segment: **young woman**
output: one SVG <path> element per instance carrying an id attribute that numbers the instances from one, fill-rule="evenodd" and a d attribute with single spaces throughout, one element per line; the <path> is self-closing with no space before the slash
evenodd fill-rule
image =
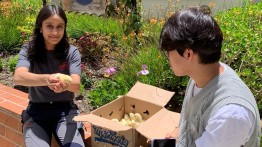
<path id="1" fill-rule="evenodd" d="M 162 30 L 160 38 L 160 46 L 167 54 L 170 66 L 176 76 L 189 76 L 190 80 L 187 87 L 183 104 L 182 109 L 179 128 L 170 134 L 167 134 L 167 137 L 177 137 L 177 147 L 238 147 L 242 146 L 247 147 L 259 147 L 261 130 L 260 125 L 260 117 L 257 105 L 254 96 L 246 85 L 230 67 L 219 61 L 221 55 L 221 51 L 223 36 L 220 28 L 216 22 L 209 13 L 207 6 L 197 7 L 179 11 L 169 18 Z"/>
<path id="2" fill-rule="evenodd" d="M 81 61 L 80 54 L 76 47 L 69 44 L 66 32 L 67 19 L 64 11 L 60 7 L 53 5 L 48 5 L 41 9 L 37 17 L 34 30 L 33 35 L 29 43 L 23 46 L 19 54 L 19 58 L 14 75 L 14 81 L 15 85 L 29 86 L 29 103 L 27 109 L 22 114 L 23 131 L 26 147 L 34 147 L 38 146 L 45 147 L 50 145 L 52 134 L 61 146 L 68 146 L 81 147 L 85 145 L 79 131 L 82 127 L 80 123 L 75 122 L 71 119 L 80 113 L 77 107 L 73 102 L 74 93 L 79 91 L 80 87 Z M 66 83 L 57 76 L 58 72 L 69 76 L 72 78 Z"/>

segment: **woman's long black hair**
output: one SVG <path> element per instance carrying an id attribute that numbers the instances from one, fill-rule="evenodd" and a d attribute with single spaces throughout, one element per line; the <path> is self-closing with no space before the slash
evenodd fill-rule
<path id="1" fill-rule="evenodd" d="M 64 35 L 61 40 L 56 46 L 54 51 L 57 59 L 65 59 L 68 53 L 68 51 L 70 46 L 67 35 L 66 31 L 67 19 L 66 15 L 62 8 L 59 7 L 55 5 L 47 5 L 42 8 L 39 13 L 36 20 L 34 31 L 29 43 L 29 51 L 28 49 L 29 59 L 30 61 L 34 61 L 38 62 L 45 63 L 47 62 L 46 55 L 46 51 L 44 39 L 43 35 L 40 31 L 42 27 L 42 22 L 46 19 L 55 14 L 59 15 L 64 21 L 65 22 L 65 26 Z"/>

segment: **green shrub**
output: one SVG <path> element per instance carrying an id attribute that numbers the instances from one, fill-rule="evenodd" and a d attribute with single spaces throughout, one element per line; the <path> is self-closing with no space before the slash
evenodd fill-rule
<path id="1" fill-rule="evenodd" d="M 103 80 L 97 83 L 97 87 L 93 91 L 89 93 L 89 97 L 95 106 L 100 106 L 114 99 L 118 95 L 125 94 L 134 84 L 137 81 L 161 87 L 168 90 L 175 91 L 178 98 L 175 100 L 181 102 L 183 95 L 184 88 L 187 82 L 187 78 L 175 78 L 170 70 L 166 59 L 162 57 L 157 49 L 159 36 L 162 25 L 152 23 L 153 21 L 143 22 L 142 31 L 137 34 L 141 37 L 135 37 L 131 34 L 128 36 L 124 36 L 124 31 L 119 20 L 91 15 L 71 13 L 67 13 L 68 21 L 68 25 L 67 30 L 68 34 L 71 38 L 78 39 L 86 32 L 97 32 L 111 36 L 113 41 L 119 46 L 119 61 L 121 66 L 118 73 L 109 79 Z M 262 60 L 262 43 L 262 26 L 261 22 L 262 18 L 262 2 L 257 3 L 238 8 L 233 8 L 225 12 L 219 12 L 215 17 L 222 29 L 224 35 L 223 54 L 221 60 L 233 68 L 239 75 L 252 91 L 257 100 L 260 112 L 262 115 Z M 42 6 L 42 2 L 29 0 L 12 0 L 12 4 L 4 7 L 0 6 L 0 52 L 17 52 L 16 48 L 20 48 L 22 43 L 28 39 L 21 36 L 21 32 L 28 32 L 29 35 L 34 22 L 31 18 L 35 18 L 37 13 Z M 148 75 L 143 75 L 137 76 L 136 73 L 141 70 L 143 64 L 147 64 Z M 15 71 L 16 59 L 9 60 L 8 65 L 11 71 Z"/>
<path id="2" fill-rule="evenodd" d="M 82 14 L 78 13 L 72 13 L 74 12 L 70 13 L 67 13 L 68 23 L 67 31 L 69 36 L 76 39 L 80 38 L 85 32 L 96 32 L 103 33 L 107 35 L 111 34 L 112 35 L 116 36 L 117 38 L 121 38 L 123 33 L 122 29 L 118 29 L 121 28 L 120 22 L 118 20 L 101 16 L 99 17 L 95 15 Z"/>
<path id="3" fill-rule="evenodd" d="M 27 30 L 27 26 L 31 28 L 28 24 L 28 19 L 26 19 L 27 16 L 34 15 L 38 12 L 41 7 L 40 3 L 36 1 L 29 0 L 23 1 L 25 0 L 13 0 L 5 3 L 0 3 L 0 31 L 1 29 L 0 36 L 0 52 L 7 52 L 12 54 L 13 53 L 17 53 L 23 43 L 23 42 L 28 39 L 24 36 L 29 36 L 25 30 L 26 28 Z M 32 16 L 35 17 L 37 16 Z"/>
<path id="4" fill-rule="evenodd" d="M 117 46 L 117 44 L 112 40 L 114 40 L 111 36 L 107 36 L 104 34 L 102 34 L 97 32 L 93 33 L 87 32 L 86 33 L 77 40 L 76 39 L 76 44 L 79 48 L 81 54 L 84 61 L 93 62 L 94 64 L 95 65 L 103 63 L 106 58 L 105 56 L 112 52 L 116 50 Z"/>
<path id="5" fill-rule="evenodd" d="M 93 101 L 99 101 L 99 103 L 93 103 L 97 106 L 103 105 L 117 97 L 119 95 L 127 94 L 125 93 L 138 81 L 148 84 L 163 88 L 164 89 L 177 92 L 176 93 L 173 99 L 174 103 L 180 103 L 183 98 L 184 92 L 183 92 L 185 88 L 187 79 L 186 77 L 174 77 L 172 72 L 169 67 L 167 60 L 156 47 L 148 47 L 140 50 L 136 53 L 130 58 L 126 60 L 126 61 L 120 69 L 118 74 L 114 75 L 110 81 L 110 79 L 102 81 L 93 91 L 89 93 L 88 97 Z M 146 65 L 149 72 L 148 75 L 138 74 L 142 69 L 141 65 Z M 96 100 L 101 98 L 104 100 Z"/>
<path id="6" fill-rule="evenodd" d="M 96 89 L 88 93 L 87 96 L 89 97 L 91 104 L 94 108 L 97 108 L 105 104 L 110 102 L 116 98 L 117 96 L 125 94 L 125 93 L 129 90 L 124 87 L 123 86 L 121 82 L 114 81 L 109 79 L 106 79 L 99 81 L 96 86 Z"/>
<path id="7" fill-rule="evenodd" d="M 14 17 L 7 17 L 0 15 L 0 31 L 1 29 L 0 36 L 0 52 L 12 52 L 13 50 L 13 48 L 15 48 L 19 46 L 21 46 L 21 44 L 19 44 L 20 36 L 21 38 L 21 33 L 20 31 L 16 29 L 17 25 L 21 20 L 22 22 L 23 18 L 22 19 L 18 19 Z"/>
<path id="8" fill-rule="evenodd" d="M 133 32 L 137 34 L 140 30 L 142 25 L 141 21 L 142 19 L 141 12 L 142 14 L 142 0 L 139 0 L 134 3 L 133 1 L 127 0 L 121 0 L 123 1 L 119 1 L 115 4 L 112 3 L 107 6 L 106 13 L 108 16 L 118 18 L 122 23 L 122 29 L 124 30 L 124 34 L 127 36 Z M 135 7 L 137 8 L 134 8 Z"/>
<path id="9" fill-rule="evenodd" d="M 234 8 L 228 11 L 219 13 L 215 17 L 222 29 L 224 36 L 223 55 L 221 61 L 224 62 L 233 68 L 250 88 L 258 102 L 260 113 L 262 112 L 262 96 L 261 89 L 262 85 L 261 76 L 262 71 L 261 67 L 262 63 L 261 51 L 262 45 L 261 34 L 262 30 L 261 23 L 261 15 L 262 3 L 260 3 L 249 5 L 251 6 L 240 8 Z M 107 99 L 103 101 L 100 101 L 99 106 L 104 104 L 117 95 L 113 95 L 110 91 L 118 91 L 118 94 L 125 94 L 135 83 L 137 81 L 157 86 L 168 90 L 175 91 L 177 95 L 173 99 L 181 104 L 188 78 L 180 78 L 174 77 L 167 64 L 167 60 L 162 57 L 157 49 L 158 45 L 159 34 L 161 29 L 155 29 L 157 32 L 152 33 L 152 29 L 151 26 L 157 26 L 150 24 L 145 24 L 143 32 L 144 36 L 146 37 L 144 47 L 140 50 L 133 52 L 128 56 L 132 58 L 126 59 L 118 74 L 111 78 L 114 80 L 106 80 L 106 84 L 101 84 L 89 94 L 89 98 L 95 100 L 100 98 Z M 148 75 L 137 76 L 136 73 L 140 70 L 143 64 L 146 64 L 149 71 Z M 106 86 L 110 81 L 119 86 Z M 107 92 L 100 92 L 106 89 Z M 118 87 L 122 87 L 119 90 Z"/>
<path id="10" fill-rule="evenodd" d="M 0 72 L 2 72 L 3 68 L 3 62 L 1 58 L 0 60 Z"/>
<path id="11" fill-rule="evenodd" d="M 16 65 L 18 61 L 18 57 L 20 56 L 17 55 L 13 56 L 13 55 L 9 57 L 7 65 L 8 65 L 10 71 L 13 73 L 15 70 Z"/>
<path id="12" fill-rule="evenodd" d="M 260 112 L 262 115 L 262 65 L 262 20 L 262 2 L 261 2 L 247 6 L 240 8 L 234 8 L 228 11 L 219 13 L 216 18 L 222 30 L 224 35 L 223 54 L 221 61 L 226 63 L 234 69 L 251 90 L 257 100 Z"/>

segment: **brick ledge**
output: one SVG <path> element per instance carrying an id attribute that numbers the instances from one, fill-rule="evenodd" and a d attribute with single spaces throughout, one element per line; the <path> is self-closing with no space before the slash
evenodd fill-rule
<path id="1" fill-rule="evenodd" d="M 0 136 L 0 140 L 1 146 L 16 146 L 25 147 L 22 133 L 21 114 L 23 110 L 25 110 L 28 104 L 28 94 L 10 87 L 4 85 L 0 83 Z M 87 146 L 91 146 L 91 131 L 90 124 L 88 123 L 84 123 L 84 137 L 85 145 Z M 52 141 L 52 147 L 59 147 L 59 146 L 53 138 Z"/>

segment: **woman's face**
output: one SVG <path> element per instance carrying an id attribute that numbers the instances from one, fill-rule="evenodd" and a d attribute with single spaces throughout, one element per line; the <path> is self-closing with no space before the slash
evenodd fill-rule
<path id="1" fill-rule="evenodd" d="M 65 26 L 66 28 L 64 20 L 58 15 L 56 14 L 54 14 L 43 21 L 42 24 L 41 32 L 43 35 L 46 49 L 49 50 L 54 50 L 56 45 L 59 43 L 62 38 L 64 34 Z"/>

